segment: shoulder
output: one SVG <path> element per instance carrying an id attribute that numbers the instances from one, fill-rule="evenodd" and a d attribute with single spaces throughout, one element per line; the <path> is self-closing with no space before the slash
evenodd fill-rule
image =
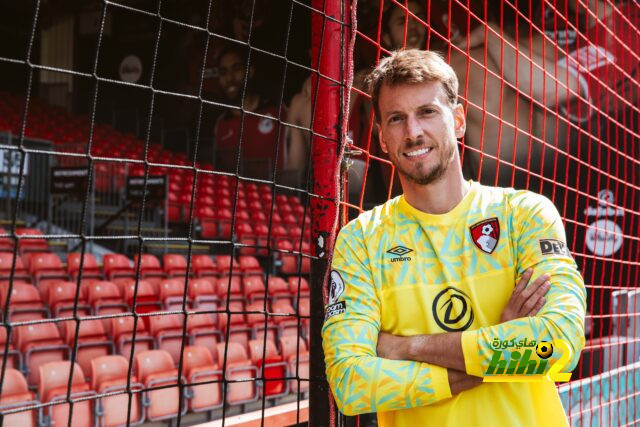
<path id="1" fill-rule="evenodd" d="M 540 194 L 525 190 L 505 189 L 510 191 L 505 191 L 505 198 L 514 213 L 531 214 L 556 214 L 557 210 L 551 200 Z"/>
<path id="2" fill-rule="evenodd" d="M 397 215 L 397 208 L 399 197 L 396 197 L 368 211 L 363 212 L 356 218 L 347 223 L 340 231 L 338 237 L 344 239 L 350 238 L 353 239 L 359 239 L 363 241 L 374 239 L 395 222 Z"/>

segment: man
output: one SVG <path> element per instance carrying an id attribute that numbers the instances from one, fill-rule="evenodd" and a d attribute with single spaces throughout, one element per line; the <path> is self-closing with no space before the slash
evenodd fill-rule
<path id="1" fill-rule="evenodd" d="M 531 192 L 485 186 L 463 179 L 456 141 L 464 135 L 466 125 L 463 107 L 457 103 L 458 82 L 454 72 L 439 55 L 429 51 L 408 50 L 391 53 L 371 74 L 369 82 L 381 147 L 398 170 L 404 194 L 367 212 L 345 226 L 337 237 L 332 263 L 331 290 L 323 334 L 327 376 L 340 411 L 350 415 L 377 411 L 380 426 L 449 425 L 505 425 L 534 426 L 552 423 L 567 423 L 554 383 L 480 383 L 492 357 L 492 340 L 565 340 L 574 352 L 567 371 L 576 364 L 584 343 L 584 284 L 566 247 L 561 217 L 549 200 Z M 525 288 L 532 276 L 538 278 Z"/>
<path id="2" fill-rule="evenodd" d="M 218 119 L 215 124 L 214 135 L 216 151 L 216 167 L 226 172 L 235 172 L 238 156 L 241 156 L 241 173 L 254 178 L 271 179 L 274 167 L 282 165 L 284 154 L 284 143 L 280 143 L 283 133 L 279 124 L 280 113 L 278 107 L 262 97 L 253 85 L 254 68 L 249 63 L 247 71 L 246 54 L 233 47 L 226 47 L 220 54 L 218 64 L 219 81 L 229 107 Z M 245 86 L 245 72 L 248 80 Z M 276 158 L 276 147 L 279 151 Z"/>

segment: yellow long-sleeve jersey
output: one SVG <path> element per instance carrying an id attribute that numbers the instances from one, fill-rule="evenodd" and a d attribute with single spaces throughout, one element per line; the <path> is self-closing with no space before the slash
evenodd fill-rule
<path id="1" fill-rule="evenodd" d="M 323 332 L 323 342 L 328 380 L 339 408 L 345 415 L 377 412 L 380 426 L 427 426 L 494 425 L 515 426 L 566 425 L 567 421 L 555 385 L 551 383 L 485 383 L 452 397 L 445 368 L 425 363 L 382 359 L 375 354 L 379 331 L 405 336 L 462 331 L 463 354 L 468 375 L 483 376 L 489 366 L 495 339 L 550 341 L 563 338 L 573 349 L 573 358 L 563 373 L 575 368 L 584 343 L 585 290 L 583 280 L 565 244 L 565 233 L 559 213 L 548 199 L 531 192 L 489 187 L 471 181 L 471 189 L 453 210 L 444 215 L 430 215 L 415 209 L 400 196 L 359 216 L 340 231 L 334 249 L 329 300 Z M 546 303 L 536 316 L 499 323 L 500 316 L 522 274 L 529 267 L 535 268 L 531 281 L 548 272 L 552 286 L 546 296 Z"/>

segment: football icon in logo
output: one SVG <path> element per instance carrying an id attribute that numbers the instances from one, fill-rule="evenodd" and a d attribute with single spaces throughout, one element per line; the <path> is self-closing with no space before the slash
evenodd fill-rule
<path id="1" fill-rule="evenodd" d="M 548 359 L 553 353 L 553 347 L 551 343 L 546 341 L 542 341 L 536 345 L 536 354 L 542 359 Z"/>

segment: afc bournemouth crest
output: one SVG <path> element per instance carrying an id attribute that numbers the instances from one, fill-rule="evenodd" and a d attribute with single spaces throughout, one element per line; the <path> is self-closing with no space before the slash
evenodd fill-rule
<path id="1" fill-rule="evenodd" d="M 490 254 L 493 252 L 497 245 L 500 233 L 499 222 L 497 218 L 492 218 L 490 219 L 484 220 L 473 225 L 470 228 L 471 237 L 476 246 L 484 252 Z"/>

